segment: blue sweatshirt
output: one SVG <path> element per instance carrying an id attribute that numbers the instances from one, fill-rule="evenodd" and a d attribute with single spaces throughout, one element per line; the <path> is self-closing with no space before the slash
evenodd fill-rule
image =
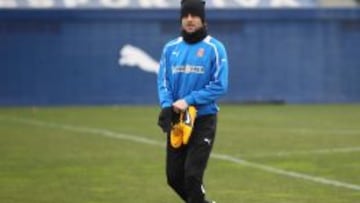
<path id="1" fill-rule="evenodd" d="M 217 113 L 219 109 L 215 101 L 227 91 L 228 83 L 228 61 L 226 51 L 222 43 L 211 36 L 208 36 L 199 42 L 194 44 L 188 44 L 180 37 L 169 42 L 164 46 L 160 62 L 160 66 L 157 81 L 158 90 L 160 105 L 162 108 L 172 106 L 173 103 L 179 99 L 184 99 L 190 105 L 194 105 L 198 112 L 198 116 Z"/>

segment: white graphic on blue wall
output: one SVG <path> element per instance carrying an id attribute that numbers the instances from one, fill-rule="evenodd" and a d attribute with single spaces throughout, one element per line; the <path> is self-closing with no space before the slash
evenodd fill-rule
<path id="1" fill-rule="evenodd" d="M 119 54 L 120 56 L 119 61 L 119 65 L 121 66 L 125 66 L 138 68 L 144 71 L 153 73 L 157 74 L 159 69 L 159 63 L 143 50 L 139 48 L 132 45 L 126 44 L 120 50 Z"/>

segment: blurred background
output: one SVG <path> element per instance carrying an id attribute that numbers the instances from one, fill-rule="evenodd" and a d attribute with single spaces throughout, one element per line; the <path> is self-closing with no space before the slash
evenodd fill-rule
<path id="1" fill-rule="evenodd" d="M 179 36 L 180 28 L 179 0 L 0 0 L 0 203 L 180 203 L 180 199 L 166 186 L 164 145 L 166 138 L 156 124 L 159 109 L 156 86 L 156 76 L 160 54 L 165 43 Z M 359 1 L 351 0 L 207 0 L 207 20 L 210 34 L 223 42 L 228 50 L 230 74 L 229 93 L 222 97 L 216 141 L 205 181 L 209 198 L 221 203 L 359 203 L 360 179 L 360 15 Z M 246 103 L 267 105 L 231 105 Z"/>
<path id="2" fill-rule="evenodd" d="M 170 0 L 0 0 L 0 105 L 74 105 L 89 104 L 157 104 L 156 81 L 157 64 L 164 44 L 179 35 L 179 1 Z M 223 42 L 227 48 L 230 66 L 230 88 L 228 94 L 220 100 L 229 103 L 355 103 L 360 101 L 360 0 L 207 0 L 207 18 L 210 34 Z"/>

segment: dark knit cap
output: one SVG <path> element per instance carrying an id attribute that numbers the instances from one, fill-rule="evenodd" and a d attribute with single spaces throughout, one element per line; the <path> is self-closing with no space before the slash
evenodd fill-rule
<path id="1" fill-rule="evenodd" d="M 203 23 L 204 21 L 205 23 L 205 1 L 201 0 L 182 0 L 181 3 L 181 19 L 189 14 L 200 17 Z"/>

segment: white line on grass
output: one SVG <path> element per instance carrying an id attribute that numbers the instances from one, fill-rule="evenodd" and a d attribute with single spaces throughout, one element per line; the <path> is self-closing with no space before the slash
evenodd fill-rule
<path id="1" fill-rule="evenodd" d="M 360 129 L 358 128 L 333 128 L 330 122 L 326 125 L 318 123 L 318 127 L 320 126 L 320 128 L 315 128 L 297 127 L 289 127 L 281 126 L 283 127 L 275 126 L 262 126 L 262 129 L 275 131 L 301 135 L 314 134 L 312 133 L 331 135 L 342 135 L 340 136 L 349 135 L 360 135 Z M 245 122 L 246 122 L 250 119 L 246 118 L 239 118 L 238 116 L 228 115 L 221 115 L 227 118 L 234 119 L 238 122 L 241 120 Z M 252 127 L 248 126 L 250 127 L 244 127 L 241 129 L 246 130 L 257 131 L 260 129 L 256 127 Z M 232 129 L 225 129 L 225 131 L 232 131 Z"/>
<path id="2" fill-rule="evenodd" d="M 232 162 L 236 163 L 253 168 L 260 169 L 268 172 L 291 177 L 310 181 L 327 185 L 333 185 L 331 186 L 341 187 L 354 190 L 360 190 L 360 185 L 357 185 L 338 181 L 309 175 L 301 173 L 289 171 L 281 169 L 276 168 L 262 164 L 255 163 L 240 159 L 227 155 L 217 154 L 213 154 L 212 157 L 215 158 Z"/>
<path id="3" fill-rule="evenodd" d="M 9 118 L 0 117 L 0 120 L 11 121 L 19 123 L 42 127 L 60 129 L 75 132 L 92 134 L 99 135 L 112 138 L 126 140 L 146 144 L 164 147 L 164 143 L 160 142 L 150 139 L 138 136 L 119 133 L 113 132 L 106 129 L 93 128 L 68 125 L 58 123 L 48 122 L 30 119 L 16 118 Z M 262 164 L 255 163 L 251 162 L 228 155 L 224 154 L 213 153 L 211 157 L 220 160 L 227 161 L 249 167 L 277 174 L 309 181 L 323 184 L 355 190 L 360 190 L 360 185 L 357 185 L 328 179 L 290 171 L 285 170 L 276 168 Z"/>
<path id="4" fill-rule="evenodd" d="M 273 127 L 267 126 L 269 127 L 262 126 L 262 130 L 263 129 L 267 131 L 269 130 L 284 133 L 289 133 L 289 135 L 310 135 L 316 133 L 316 134 L 337 135 L 343 136 L 346 135 L 360 135 L 360 129 L 338 129 L 325 127 L 320 129 L 309 128 L 289 127 Z M 246 131 L 259 131 L 259 128 L 251 127 L 243 127 L 242 130 Z M 223 129 L 224 132 L 234 132 L 234 129 Z"/>
<path id="5" fill-rule="evenodd" d="M 358 152 L 360 151 L 360 147 L 347 147 L 345 148 L 339 148 L 323 149 L 313 150 L 293 151 L 285 151 L 264 153 L 255 154 L 247 156 L 245 157 L 252 158 L 256 158 L 275 157 L 283 157 L 297 155 L 303 155 L 320 154 L 324 154 L 343 153 L 347 153 Z"/>

